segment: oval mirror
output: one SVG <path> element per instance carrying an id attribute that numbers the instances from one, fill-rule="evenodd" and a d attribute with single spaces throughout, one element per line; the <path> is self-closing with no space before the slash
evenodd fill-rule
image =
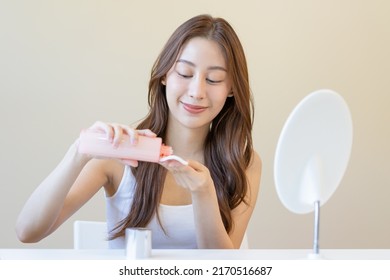
<path id="1" fill-rule="evenodd" d="M 342 96 L 331 90 L 323 89 L 314 92 L 305 97 L 292 111 L 284 125 L 277 144 L 274 165 L 274 177 L 277 193 L 283 205 L 292 212 L 301 214 L 310 212 L 314 210 L 314 202 L 319 201 L 321 206 L 327 202 L 339 185 L 347 167 L 351 151 L 353 134 L 352 129 L 352 118 L 348 107 Z"/>

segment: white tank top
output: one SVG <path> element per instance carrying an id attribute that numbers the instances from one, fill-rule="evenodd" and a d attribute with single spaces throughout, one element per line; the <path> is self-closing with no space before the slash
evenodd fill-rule
<path id="1" fill-rule="evenodd" d="M 194 220 L 193 209 L 192 205 L 173 206 L 160 204 L 158 209 L 159 213 L 160 221 L 166 233 L 165 234 L 158 221 L 155 214 L 147 227 L 152 230 L 152 249 L 197 249 Z M 109 232 L 123 219 L 128 215 L 133 199 L 135 187 L 135 179 L 129 166 L 125 166 L 122 179 L 115 194 L 110 197 L 106 196 L 106 204 L 107 228 Z M 125 238 L 123 236 L 109 241 L 109 248 L 116 249 L 121 249 L 125 248 Z"/>

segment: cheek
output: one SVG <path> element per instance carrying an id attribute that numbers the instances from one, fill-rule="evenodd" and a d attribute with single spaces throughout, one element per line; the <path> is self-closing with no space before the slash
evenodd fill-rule
<path id="1" fill-rule="evenodd" d="M 179 79 L 175 78 L 175 76 L 173 75 L 169 75 L 166 81 L 166 89 L 167 99 L 172 97 L 174 96 L 176 97 L 183 93 L 184 88 L 183 82 Z"/>
<path id="2" fill-rule="evenodd" d="M 214 101 L 215 109 L 219 112 L 221 111 L 226 102 L 226 98 L 221 98 L 221 99 Z"/>
<path id="3" fill-rule="evenodd" d="M 217 89 L 217 88 L 213 91 L 210 92 L 210 98 L 215 105 L 216 106 L 222 108 L 224 105 L 228 97 L 229 91 L 227 87 L 224 86 Z"/>
<path id="4" fill-rule="evenodd" d="M 171 81 L 166 83 L 166 98 L 168 106 L 171 110 L 174 110 L 174 107 L 177 105 L 182 93 L 181 87 L 179 86 L 177 82 Z"/>
<path id="5" fill-rule="evenodd" d="M 167 86 L 166 89 L 166 97 L 169 108 L 170 107 L 174 104 L 176 104 L 179 97 L 178 91 L 176 87 L 177 86 Z"/>

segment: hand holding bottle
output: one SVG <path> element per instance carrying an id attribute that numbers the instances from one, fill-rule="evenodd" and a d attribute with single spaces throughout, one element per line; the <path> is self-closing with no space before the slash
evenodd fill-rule
<path id="1" fill-rule="evenodd" d="M 80 135 L 78 147 L 78 151 L 83 154 L 88 154 L 95 157 L 117 158 L 126 164 L 136 167 L 138 164 L 138 160 L 149 161 L 158 161 L 160 157 L 160 153 L 171 154 L 171 150 L 170 147 L 162 146 L 161 142 L 162 142 L 161 138 L 156 137 L 156 134 L 148 129 L 142 130 L 136 130 L 126 125 L 111 123 L 105 123 L 99 121 L 87 129 L 83 130 Z"/>
<path id="2" fill-rule="evenodd" d="M 81 132 L 78 147 L 78 151 L 83 154 L 88 154 L 95 157 L 116 158 L 126 164 L 136 167 L 139 161 L 158 162 L 162 163 L 167 162 L 175 162 L 181 165 L 188 165 L 188 162 L 173 154 L 172 148 L 163 144 L 161 138 L 157 137 L 155 133 L 148 129 L 140 130 L 135 130 L 127 125 L 103 123 L 104 122 L 96 122 L 93 126 Z"/>

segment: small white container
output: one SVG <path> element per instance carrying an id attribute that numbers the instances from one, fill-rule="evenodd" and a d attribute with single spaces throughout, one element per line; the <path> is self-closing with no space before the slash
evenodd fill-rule
<path id="1" fill-rule="evenodd" d="M 144 228 L 128 228 L 125 230 L 126 248 L 126 255 L 127 259 L 143 259 L 151 257 L 151 247 L 152 239 L 151 237 L 152 233 L 150 229 Z"/>

